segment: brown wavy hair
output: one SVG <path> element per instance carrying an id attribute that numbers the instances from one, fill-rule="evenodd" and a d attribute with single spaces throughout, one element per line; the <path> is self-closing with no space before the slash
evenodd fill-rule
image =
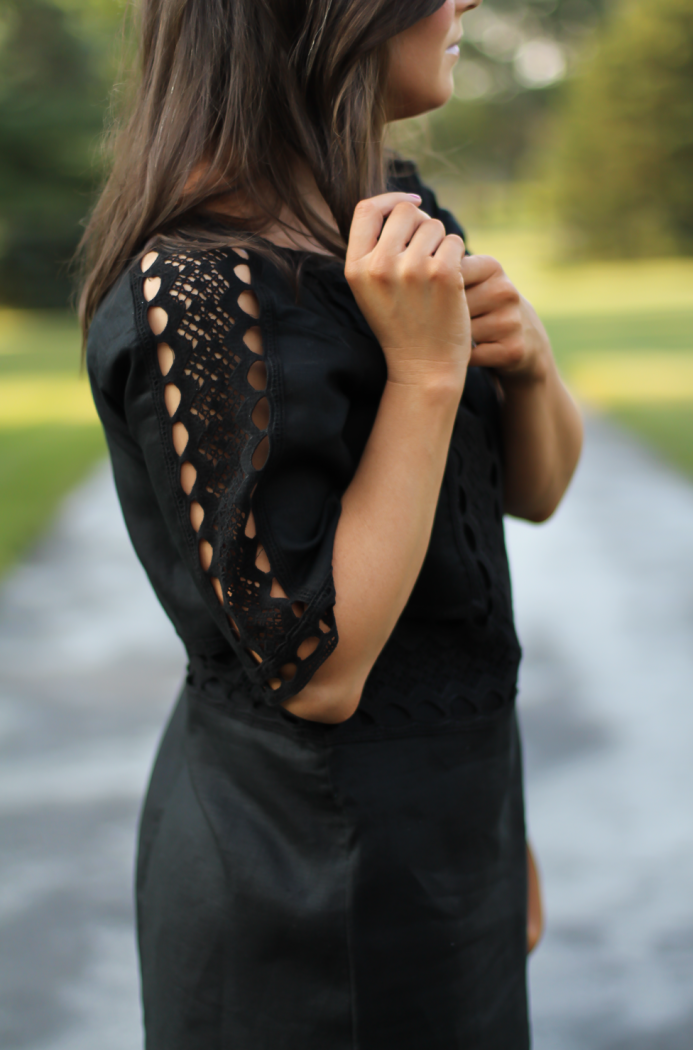
<path id="1" fill-rule="evenodd" d="M 79 310 L 85 336 L 97 306 L 124 268 L 152 241 L 251 247 L 273 256 L 272 246 L 260 237 L 285 206 L 325 250 L 343 258 L 354 208 L 360 199 L 382 191 L 386 184 L 384 133 L 388 40 L 441 7 L 441 0 L 141 0 L 138 16 L 138 70 L 128 118 L 111 133 L 112 171 L 88 222 L 80 249 L 83 279 Z M 304 202 L 297 182 L 296 159 L 307 163 L 339 229 L 336 233 Z M 244 202 L 241 215 L 224 215 L 223 224 L 205 222 L 205 211 L 219 196 Z"/>

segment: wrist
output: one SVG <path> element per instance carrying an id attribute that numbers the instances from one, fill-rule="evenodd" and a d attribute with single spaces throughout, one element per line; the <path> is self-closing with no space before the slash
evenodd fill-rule
<path id="1" fill-rule="evenodd" d="M 440 364 L 425 362 L 408 362 L 394 367 L 388 366 L 387 385 L 395 390 L 399 389 L 402 393 L 435 402 L 459 401 L 465 385 L 467 370 L 467 364 Z"/>

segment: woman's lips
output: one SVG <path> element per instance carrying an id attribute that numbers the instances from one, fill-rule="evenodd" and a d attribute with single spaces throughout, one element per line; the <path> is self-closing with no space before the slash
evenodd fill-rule
<path id="1" fill-rule="evenodd" d="M 455 56 L 459 56 L 460 51 L 459 44 L 456 43 L 450 46 L 446 49 L 446 54 L 450 54 Z"/>

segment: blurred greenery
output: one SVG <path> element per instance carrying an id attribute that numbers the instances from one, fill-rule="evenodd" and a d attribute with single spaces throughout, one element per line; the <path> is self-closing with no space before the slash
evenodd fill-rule
<path id="1" fill-rule="evenodd" d="M 108 65 L 105 23 L 114 3 L 87 1 L 61 4 L 43 0 L 3 0 L 0 9 L 0 301 L 7 304 L 31 306 L 65 306 L 72 288 L 68 267 L 81 232 L 80 223 L 90 205 L 98 177 L 97 144 L 102 128 L 112 66 Z"/>
<path id="2" fill-rule="evenodd" d="M 479 229 L 471 240 L 473 250 L 500 258 L 510 276 L 536 306 L 546 326 L 560 368 L 570 387 L 583 403 L 611 415 L 679 468 L 693 476 L 693 258 L 577 261 L 557 266 L 551 251 L 551 236 L 532 229 Z M 444 202 L 455 210 L 459 194 L 446 189 L 441 195 Z"/>
<path id="3" fill-rule="evenodd" d="M 545 320 L 564 373 L 582 399 L 610 413 L 683 468 L 693 472 L 693 257 L 693 179 L 693 0 L 486 0 L 464 18 L 465 39 L 456 73 L 455 97 L 442 111 L 394 129 L 404 153 L 418 155 L 424 174 L 438 185 L 441 197 L 469 228 L 471 249 L 496 255 Z M 0 503 L 0 572 L 35 538 L 61 497 L 106 450 L 84 377 L 79 375 L 79 340 L 75 319 L 65 310 L 71 291 L 69 264 L 104 168 L 99 144 L 121 48 L 118 29 L 130 0 L 0 0 Z"/>
<path id="4" fill-rule="evenodd" d="M 37 537 L 63 496 L 83 478 L 88 468 L 105 455 L 105 444 L 100 424 L 45 424 L 19 428 L 0 429 L 0 500 L 4 509 L 0 519 L 0 574 L 11 565 Z"/>
<path id="5" fill-rule="evenodd" d="M 88 469 L 106 453 L 105 441 L 91 401 L 86 376 L 79 374 L 79 334 L 75 318 L 65 311 L 1 310 L 0 315 L 0 504 L 4 510 L 0 518 L 0 573 L 6 569 L 35 539 L 65 493 L 82 479 Z"/>
<path id="6" fill-rule="evenodd" d="M 529 155 L 540 144 L 547 117 L 557 109 L 562 78 L 573 69 L 589 37 L 602 18 L 610 0 L 496 0 L 485 2 L 463 18 L 464 44 L 456 70 L 456 94 L 448 105 L 427 119 L 426 143 L 422 151 L 422 165 L 427 174 L 434 176 L 452 170 L 467 183 L 514 182 L 523 172 Z"/>
<path id="7" fill-rule="evenodd" d="M 693 477 L 693 411 L 691 402 L 681 404 L 640 404 L 615 407 L 611 414 L 623 425 L 645 440 L 665 458 Z"/>
<path id="8" fill-rule="evenodd" d="M 620 257 L 659 254 L 693 254 L 693 13 L 692 0 L 621 0 L 597 35 L 594 46 L 579 75 L 569 86 L 557 129 L 555 178 L 559 218 L 574 232 L 573 245 L 588 255 Z"/>

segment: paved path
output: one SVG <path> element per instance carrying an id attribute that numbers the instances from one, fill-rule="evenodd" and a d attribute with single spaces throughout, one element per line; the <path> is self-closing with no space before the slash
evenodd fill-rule
<path id="1" fill-rule="evenodd" d="M 609 426 L 592 420 L 582 467 L 566 504 L 547 526 L 508 525 L 519 627 L 525 650 L 521 705 L 525 738 L 529 824 L 545 877 L 550 929 L 531 967 L 535 1050 L 691 1050 L 693 1043 L 693 549 L 693 489 Z M 141 1049 L 130 888 L 136 811 L 158 735 L 182 675 L 183 653 L 129 549 L 107 471 L 101 470 L 67 502 L 47 541 L 6 582 L 0 594 L 0 1046 L 5 1050 L 127 1050 Z"/>

